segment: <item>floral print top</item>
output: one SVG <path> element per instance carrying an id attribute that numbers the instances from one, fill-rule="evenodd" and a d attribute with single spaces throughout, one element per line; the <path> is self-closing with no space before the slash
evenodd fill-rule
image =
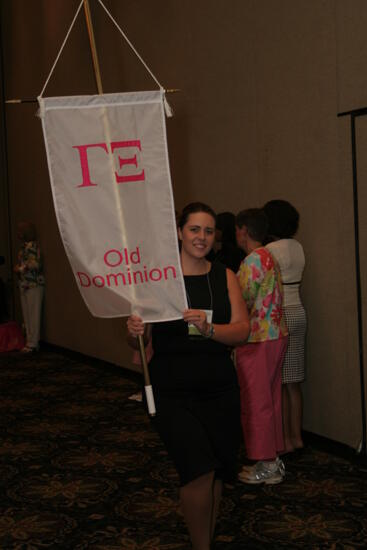
<path id="1" fill-rule="evenodd" d="M 237 276 L 238 277 L 243 296 L 246 302 L 250 319 L 250 333 L 247 341 L 250 343 L 260 342 L 277 339 L 288 334 L 282 307 L 283 291 L 279 267 L 272 255 L 264 246 L 256 249 L 244 259 L 240 266 Z"/>
<path id="2" fill-rule="evenodd" d="M 27 241 L 29 242 L 24 242 L 18 254 L 18 262 L 15 267 L 15 271 L 18 276 L 18 282 L 21 289 L 26 290 L 40 285 L 44 285 L 45 283 L 44 277 L 42 271 L 42 264 L 40 250 L 38 243 L 35 241 Z"/>

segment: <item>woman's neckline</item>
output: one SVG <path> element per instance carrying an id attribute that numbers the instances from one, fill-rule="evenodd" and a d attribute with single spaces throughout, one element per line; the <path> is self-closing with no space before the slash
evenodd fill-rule
<path id="1" fill-rule="evenodd" d="M 211 271 L 213 266 L 213 262 L 211 262 L 210 265 L 209 269 L 206 273 L 196 274 L 184 274 L 184 277 L 207 277 L 209 275 Z"/>

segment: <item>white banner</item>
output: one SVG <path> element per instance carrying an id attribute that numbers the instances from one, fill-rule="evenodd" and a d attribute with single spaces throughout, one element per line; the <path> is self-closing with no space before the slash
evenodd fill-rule
<path id="1" fill-rule="evenodd" d="M 164 321 L 181 318 L 187 303 L 179 257 L 176 226 L 168 159 L 163 98 L 163 91 L 52 98 L 39 98 L 39 102 L 55 209 L 62 240 L 80 291 L 91 313 L 99 317 L 117 317 L 137 313 L 147 322 Z"/>

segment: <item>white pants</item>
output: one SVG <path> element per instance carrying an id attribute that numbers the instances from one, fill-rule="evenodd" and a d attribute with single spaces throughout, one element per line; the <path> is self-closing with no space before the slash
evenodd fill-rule
<path id="1" fill-rule="evenodd" d="M 41 313 L 44 290 L 44 286 L 37 286 L 26 290 L 20 290 L 20 294 L 23 317 L 26 331 L 26 346 L 32 348 L 38 348 L 40 335 L 40 331 Z"/>

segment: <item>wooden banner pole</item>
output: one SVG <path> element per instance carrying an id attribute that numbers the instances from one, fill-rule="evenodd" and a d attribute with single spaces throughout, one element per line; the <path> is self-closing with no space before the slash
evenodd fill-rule
<path id="1" fill-rule="evenodd" d="M 102 82 L 101 77 L 98 55 L 96 45 L 93 26 L 90 8 L 89 0 L 84 0 L 84 5 L 83 3 L 88 34 L 91 52 L 97 89 L 99 94 L 103 94 Z"/>
<path id="2" fill-rule="evenodd" d="M 89 0 L 84 0 L 84 9 L 89 39 L 94 71 L 98 92 L 101 96 L 103 92 L 100 68 L 96 45 L 91 14 Z M 144 378 L 145 390 L 148 408 L 148 411 L 151 416 L 155 416 L 156 411 L 150 378 L 145 349 L 144 339 L 141 335 L 138 339 L 139 345 L 139 349 Z"/>

